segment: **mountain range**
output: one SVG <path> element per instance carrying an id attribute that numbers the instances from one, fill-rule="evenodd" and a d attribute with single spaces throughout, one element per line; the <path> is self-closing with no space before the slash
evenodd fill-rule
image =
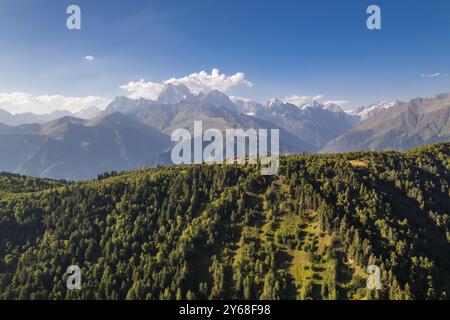
<path id="1" fill-rule="evenodd" d="M 4 126 L 0 127 L 0 157 L 1 171 L 16 172 L 32 176 L 74 180 L 94 178 L 101 172 L 120 170 L 127 170 L 140 167 L 157 154 L 169 147 L 170 138 L 155 129 L 117 112 L 109 115 L 99 117 L 89 120 L 84 120 L 68 116 L 43 124 L 22 125 L 13 127 Z"/>
<path id="2" fill-rule="evenodd" d="M 56 110 L 50 113 L 44 114 L 27 113 L 13 114 L 5 110 L 0 108 L 0 123 L 9 125 L 14 126 L 25 124 L 44 123 L 48 122 L 67 116 L 71 116 L 83 119 L 89 119 L 97 116 L 101 113 L 100 109 L 94 106 L 91 106 L 86 109 L 73 113 L 67 110 Z"/>
<path id="3" fill-rule="evenodd" d="M 394 150 L 403 151 L 416 146 L 450 140 L 450 95 L 439 95 L 432 98 L 417 98 L 405 103 L 400 103 L 388 108 L 381 112 L 365 120 L 348 132 L 341 136 L 327 143 L 326 147 L 322 149 L 322 152 L 335 152 L 359 150 Z"/>
<path id="4" fill-rule="evenodd" d="M 203 121 L 203 131 L 213 127 L 223 131 L 228 128 L 280 129 L 280 151 L 285 154 L 292 153 L 316 153 L 361 150 L 405 150 L 411 147 L 450 139 L 450 95 L 440 95 L 429 98 L 417 98 L 407 102 L 379 102 L 371 105 L 345 111 L 335 104 L 314 102 L 297 105 L 282 100 L 272 99 L 263 104 L 235 96 L 230 97 L 217 90 L 206 93 L 194 94 L 184 85 L 167 84 L 156 100 L 136 99 L 117 97 L 102 111 L 94 106 L 74 114 L 64 110 L 42 115 L 29 113 L 13 115 L 0 109 L 0 170 L 40 177 L 76 180 L 93 178 L 104 171 L 121 171 L 140 167 L 170 164 L 171 134 L 175 129 L 184 128 L 192 131 L 194 121 Z"/>

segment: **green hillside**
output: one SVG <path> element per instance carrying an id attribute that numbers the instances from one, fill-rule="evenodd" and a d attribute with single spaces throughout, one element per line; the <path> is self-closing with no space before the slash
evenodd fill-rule
<path id="1" fill-rule="evenodd" d="M 220 165 L 176 166 L 138 171 L 89 182 L 35 189 L 1 179 L 1 189 L 9 191 L 0 196 L 0 298 L 9 299 L 447 299 L 450 294 L 450 144 L 436 144 L 404 153 L 386 152 L 367 152 L 329 155 L 293 155 L 282 158 L 279 176 L 263 177 L 256 166 Z M 366 269 L 368 265 L 379 265 L 382 273 L 382 290 L 369 291 L 366 287 Z M 78 265 L 82 271 L 82 289 L 70 291 L 66 287 L 66 270 L 69 265 Z M 17 186 L 22 186 L 27 193 L 17 194 Z"/>
<path id="2" fill-rule="evenodd" d="M 34 192 L 51 188 L 56 187 L 62 186 L 68 183 L 64 181 L 59 181 L 47 179 L 33 178 L 11 173 L 0 172 L 0 196 L 9 193 L 17 193 Z"/>

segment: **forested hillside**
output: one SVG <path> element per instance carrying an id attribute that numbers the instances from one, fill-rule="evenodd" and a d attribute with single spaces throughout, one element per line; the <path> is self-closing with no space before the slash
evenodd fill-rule
<path id="1" fill-rule="evenodd" d="M 448 299 L 450 294 L 450 144 L 437 144 L 403 153 L 387 152 L 372 152 L 324 155 L 293 155 L 282 158 L 279 176 L 263 177 L 256 166 L 222 165 L 175 166 L 138 171 L 110 177 L 97 181 L 69 184 L 18 194 L 7 188 L 0 198 L 0 298 L 5 299 L 440 299 Z M 82 290 L 67 290 L 65 269 L 70 265 L 78 265 L 82 272 Z M 367 265 L 378 265 L 381 269 L 382 290 L 371 291 L 366 288 Z"/>
<path id="2" fill-rule="evenodd" d="M 62 180 L 58 181 L 48 179 L 32 178 L 16 174 L 0 172 L 0 195 L 7 193 L 17 193 L 34 192 L 51 188 L 56 187 L 62 186 L 67 184 L 67 182 Z"/>

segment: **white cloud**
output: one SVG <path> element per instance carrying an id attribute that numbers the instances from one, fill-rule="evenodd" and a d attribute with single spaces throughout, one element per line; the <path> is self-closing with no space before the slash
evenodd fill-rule
<path id="1" fill-rule="evenodd" d="M 226 76 L 225 74 L 221 74 L 218 69 L 214 68 L 209 75 L 205 70 L 198 73 L 192 73 L 191 75 L 180 78 L 171 78 L 163 83 L 170 84 L 183 84 L 187 86 L 192 92 L 196 93 L 205 92 L 213 90 L 219 90 L 225 92 L 236 86 L 241 85 L 252 87 L 252 83 L 246 79 L 245 73 L 239 72 L 231 76 Z"/>
<path id="2" fill-rule="evenodd" d="M 94 61 L 95 59 L 95 57 L 91 55 L 88 55 L 82 58 L 88 61 Z"/>
<path id="3" fill-rule="evenodd" d="M 325 101 L 324 104 L 326 105 L 330 104 L 334 104 L 340 107 L 345 105 L 349 103 L 351 101 L 345 100 L 327 100 L 329 101 Z"/>
<path id="4" fill-rule="evenodd" d="M 292 95 L 294 96 L 289 96 L 284 98 L 282 101 L 287 102 L 293 104 L 297 106 L 300 106 L 314 102 L 314 101 L 322 103 L 326 105 L 329 104 L 334 104 L 340 106 L 342 106 L 349 103 L 351 101 L 345 100 L 328 100 L 324 101 L 326 96 L 322 95 L 310 96 L 304 96 Z"/>
<path id="5" fill-rule="evenodd" d="M 314 100 L 312 101 L 318 101 L 323 99 L 326 97 L 323 95 L 318 95 L 316 97 L 315 95 L 312 99 Z"/>
<path id="6" fill-rule="evenodd" d="M 206 71 L 201 71 L 197 73 L 193 73 L 187 76 L 179 78 L 172 78 L 162 82 L 163 83 L 146 82 L 142 79 L 137 82 L 130 82 L 127 84 L 120 86 L 120 88 L 129 92 L 129 97 L 134 99 L 143 98 L 155 100 L 164 87 L 164 84 L 182 84 L 187 86 L 193 93 L 197 94 L 202 92 L 203 93 L 213 90 L 218 90 L 225 92 L 236 86 L 243 85 L 251 87 L 252 83 L 246 79 L 245 73 L 239 72 L 230 76 L 223 74 L 221 74 L 219 70 L 214 68 L 209 75 Z"/>
<path id="7" fill-rule="evenodd" d="M 308 103 L 312 103 L 314 101 L 319 101 L 323 99 L 324 97 L 323 95 L 311 96 L 304 96 L 292 95 L 294 96 L 289 96 L 284 98 L 282 101 L 287 102 L 293 104 L 297 106 L 300 106 Z"/>
<path id="8" fill-rule="evenodd" d="M 158 96 L 162 90 L 165 85 L 157 83 L 149 82 L 145 82 L 144 79 L 139 80 L 141 81 L 135 82 L 132 81 L 125 85 L 120 86 L 120 88 L 129 92 L 129 97 L 133 99 L 137 99 L 142 98 L 152 100 L 156 100 Z"/>
<path id="9" fill-rule="evenodd" d="M 8 111 L 12 113 L 18 113 L 31 112 L 39 114 L 48 113 L 57 110 L 67 110 L 73 112 L 77 112 L 91 106 L 95 106 L 101 108 L 105 108 L 110 102 L 110 100 L 102 97 L 93 96 L 81 97 L 68 97 L 60 95 L 47 95 L 33 96 L 32 94 L 23 92 L 14 92 L 10 93 L 0 93 L 0 108 Z"/>
<path id="10" fill-rule="evenodd" d="M 421 75 L 422 77 L 427 78 L 431 78 L 440 77 L 441 75 L 441 73 L 437 72 L 439 73 L 435 73 L 427 74 L 425 73 Z"/>

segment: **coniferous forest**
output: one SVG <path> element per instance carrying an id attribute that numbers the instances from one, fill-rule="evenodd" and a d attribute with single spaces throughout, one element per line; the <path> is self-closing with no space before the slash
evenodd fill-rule
<path id="1" fill-rule="evenodd" d="M 37 179 L 4 173 L 0 175 L 0 299 L 336 299 L 450 299 L 450 143 L 427 146 L 405 152 L 360 152 L 324 155 L 291 155 L 282 157 L 279 176 L 261 176 L 259 168 L 253 165 L 201 165 L 164 167 L 124 173 L 102 174 L 97 180 L 77 183 Z M 80 290 L 70 290 L 66 288 L 67 268 L 72 264 L 81 268 L 82 284 Z M 366 285 L 368 265 L 380 266 L 381 274 L 381 290 L 369 290 Z"/>

